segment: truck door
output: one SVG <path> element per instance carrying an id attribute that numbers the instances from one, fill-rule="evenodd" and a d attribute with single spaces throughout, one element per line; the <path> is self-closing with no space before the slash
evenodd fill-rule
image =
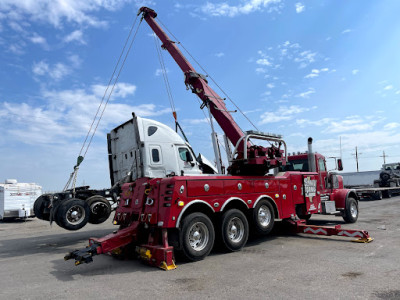
<path id="1" fill-rule="evenodd" d="M 317 174 L 313 175 L 302 175 L 303 177 L 303 193 L 306 206 L 306 209 L 308 213 L 316 213 L 321 211 L 321 201 L 320 196 L 318 192 L 320 190 L 319 187 L 319 179 Z"/>
<path id="2" fill-rule="evenodd" d="M 186 174 L 200 174 L 200 172 L 196 164 L 196 162 L 191 152 L 188 147 L 184 146 L 177 146 L 179 172 L 183 171 L 185 175 Z"/>

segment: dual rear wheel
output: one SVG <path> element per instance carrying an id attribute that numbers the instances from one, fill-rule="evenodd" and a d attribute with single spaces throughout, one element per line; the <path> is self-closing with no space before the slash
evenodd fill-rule
<path id="1" fill-rule="evenodd" d="M 200 213 L 192 213 L 188 215 L 183 219 L 180 235 L 180 242 L 184 256 L 191 261 L 196 261 L 204 259 L 211 251 L 214 245 L 216 233 L 221 238 L 222 246 L 228 251 L 238 251 L 242 249 L 247 242 L 249 235 L 249 223 L 245 214 L 240 209 L 230 209 L 223 213 L 220 219 L 215 222 L 216 227 L 206 214 Z M 265 235 L 270 232 L 274 224 L 274 212 L 270 203 L 265 200 L 261 200 L 253 210 L 252 220 L 254 227 L 258 233 Z"/>

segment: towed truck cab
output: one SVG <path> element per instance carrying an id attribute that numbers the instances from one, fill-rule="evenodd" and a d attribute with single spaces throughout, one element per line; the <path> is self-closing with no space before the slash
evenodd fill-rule
<path id="1" fill-rule="evenodd" d="M 133 118 L 112 130 L 107 136 L 108 144 L 108 152 L 110 175 L 112 185 L 122 180 L 129 174 L 129 182 L 143 177 L 152 178 L 163 178 L 168 176 L 181 175 L 199 175 L 203 173 L 201 163 L 206 163 L 204 158 L 198 162 L 190 145 L 186 142 L 174 131 L 169 127 L 159 122 L 152 120 L 138 117 L 133 114 Z"/>

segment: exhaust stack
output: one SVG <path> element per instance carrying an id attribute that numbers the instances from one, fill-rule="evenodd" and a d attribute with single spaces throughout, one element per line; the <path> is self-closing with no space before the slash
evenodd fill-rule
<path id="1" fill-rule="evenodd" d="M 310 136 L 308 139 L 308 159 L 309 171 L 312 172 L 316 172 L 316 169 L 315 160 L 312 148 L 312 142 L 313 140 Z"/>

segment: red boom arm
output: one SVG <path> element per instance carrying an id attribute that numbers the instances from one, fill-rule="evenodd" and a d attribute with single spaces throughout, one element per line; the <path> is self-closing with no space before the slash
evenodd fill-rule
<path id="1" fill-rule="evenodd" d="M 138 13 L 143 13 L 143 17 L 148 24 L 161 41 L 162 43 L 162 48 L 166 49 L 184 73 L 186 86 L 191 88 L 192 92 L 196 94 L 206 105 L 209 105 L 211 113 L 233 145 L 235 145 L 244 134 L 227 110 L 222 98 L 212 89 L 209 86 L 204 76 L 196 72 L 194 68 L 186 59 L 179 49 L 163 30 L 155 20 L 157 15 L 155 11 L 146 7 L 141 7 Z"/>
<path id="2" fill-rule="evenodd" d="M 211 113 L 232 144 L 236 146 L 237 154 L 228 170 L 230 174 L 255 175 L 264 175 L 270 169 L 286 163 L 286 161 L 283 157 L 284 150 L 280 150 L 280 146 L 284 141 L 261 133 L 263 137 L 280 144 L 278 148 L 273 145 L 269 147 L 251 145 L 248 140 L 248 136 L 243 132 L 227 110 L 222 98 L 209 86 L 205 76 L 197 73 L 193 66 L 189 63 L 179 49 L 163 30 L 155 20 L 157 15 L 155 11 L 146 7 L 142 7 L 138 12 L 143 14 L 143 18 L 162 42 L 162 48 L 167 50 L 183 72 L 185 76 L 185 85 L 203 101 L 203 104 L 209 107 Z M 261 135 L 257 133 L 251 136 L 258 139 Z"/>

